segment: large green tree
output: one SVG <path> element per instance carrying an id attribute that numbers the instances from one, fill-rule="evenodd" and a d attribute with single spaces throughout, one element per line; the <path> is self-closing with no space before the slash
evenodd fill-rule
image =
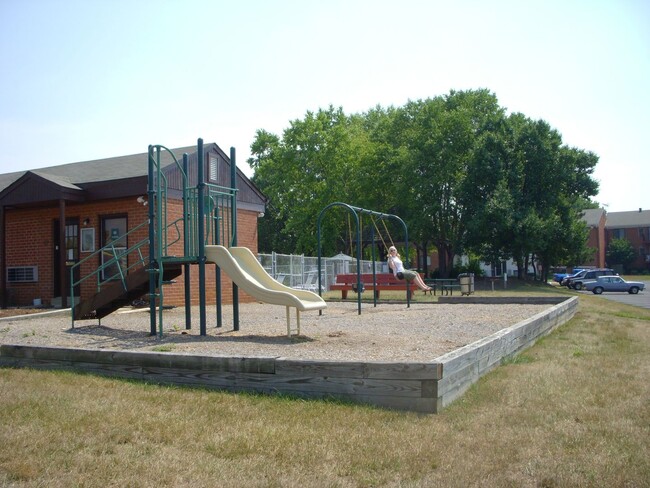
<path id="1" fill-rule="evenodd" d="M 448 276 L 455 255 L 461 250 L 467 221 L 467 200 L 464 193 L 464 184 L 469 172 L 470 163 L 482 135 L 497 125 L 503 116 L 503 111 L 494 95 L 485 90 L 453 92 L 446 96 L 411 102 L 401 109 L 396 117 L 395 126 L 399 137 L 396 141 L 399 145 L 395 152 L 399 157 L 399 172 L 401 176 L 396 186 L 403 198 L 403 205 L 412 233 L 423 243 L 432 242 L 438 251 L 441 276 Z"/>
<path id="2" fill-rule="evenodd" d="M 339 109 L 331 107 L 314 113 L 308 112 L 303 120 L 292 121 L 289 128 L 285 130 L 282 138 L 260 130 L 251 148 L 252 156 L 248 162 L 255 171 L 253 180 L 270 199 L 268 218 L 274 224 L 263 227 L 260 231 L 280 232 L 286 239 L 279 240 L 271 235 L 260 235 L 260 248 L 266 250 L 270 244 L 293 244 L 293 249 L 281 248 L 274 251 L 313 253 L 316 249 L 316 221 L 320 212 L 327 204 L 339 200 L 344 201 L 359 193 L 357 176 L 359 156 L 364 151 L 365 135 L 361 118 L 357 116 L 348 117 Z M 327 235 L 343 236 L 342 223 L 330 218 L 324 222 Z M 325 248 L 328 253 L 336 248 L 335 243 L 331 241 Z"/>
<path id="3" fill-rule="evenodd" d="M 542 120 L 530 120 L 522 114 L 506 115 L 495 96 L 487 90 L 468 90 L 424 100 L 411 101 L 401 107 L 376 107 L 365 113 L 348 116 L 339 107 L 307 113 L 303 119 L 292 121 L 281 137 L 262 130 L 258 131 L 249 162 L 255 171 L 253 180 L 269 198 L 268 210 L 260 228 L 260 250 L 310 253 L 316 251 L 316 224 L 319 213 L 328 204 L 339 201 L 381 212 L 399 215 L 408 225 L 410 241 L 424 254 L 432 244 L 439 251 L 441 276 L 447 275 L 457 253 L 473 252 L 489 262 L 514 257 L 522 274 L 531 260 L 537 259 L 546 268 L 561 261 L 580 262 L 585 252 L 586 228 L 580 218 L 580 211 L 598 189 L 592 174 L 598 159 L 594 154 L 562 145 L 561 135 Z M 351 240 L 347 216 L 334 213 L 323 221 L 323 246 L 326 253 L 346 249 Z"/>
<path id="4" fill-rule="evenodd" d="M 483 138 L 473 160 L 466 195 L 473 186 L 478 189 L 484 203 L 468 198 L 471 217 L 467 223 L 466 246 L 488 261 L 509 258 L 516 260 L 522 279 L 531 262 L 536 261 L 542 265 L 542 278 L 546 275 L 551 265 L 573 259 L 581 263 L 586 253 L 586 227 L 579 217 L 584 201 L 597 192 L 597 185 L 590 176 L 598 159 L 594 155 L 563 146 L 561 136 L 544 121 L 533 121 L 520 114 L 513 114 Z"/>

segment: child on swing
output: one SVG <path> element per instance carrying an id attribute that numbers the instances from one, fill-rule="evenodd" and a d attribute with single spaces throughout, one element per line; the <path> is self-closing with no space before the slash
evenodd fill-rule
<path id="1" fill-rule="evenodd" d="M 432 288 L 426 285 L 422 279 L 419 273 L 411 270 L 404 269 L 403 264 L 395 247 L 393 246 L 389 247 L 388 265 L 397 279 L 405 279 L 408 282 L 413 282 L 421 289 L 425 292 L 433 290 Z"/>

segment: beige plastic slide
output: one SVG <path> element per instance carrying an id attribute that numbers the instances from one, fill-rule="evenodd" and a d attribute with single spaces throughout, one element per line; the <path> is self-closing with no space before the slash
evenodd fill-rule
<path id="1" fill-rule="evenodd" d="M 326 308 L 326 302 L 317 294 L 307 290 L 299 290 L 288 287 L 273 279 L 261 265 L 250 249 L 243 247 L 233 247 L 229 249 L 219 244 L 205 247 L 206 261 L 216 263 L 233 281 L 241 289 L 256 299 L 266 303 L 286 306 L 287 332 L 291 336 L 290 317 L 290 307 L 296 307 L 297 325 L 297 334 L 300 334 L 300 311 L 319 310 Z"/>

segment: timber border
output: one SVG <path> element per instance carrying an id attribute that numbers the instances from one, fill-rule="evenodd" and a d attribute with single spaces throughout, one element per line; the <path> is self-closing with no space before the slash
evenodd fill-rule
<path id="1" fill-rule="evenodd" d="M 514 356 L 533 345 L 537 340 L 574 317 L 578 307 L 578 296 L 566 299 L 562 297 L 545 297 L 537 302 L 529 296 L 526 303 L 555 303 L 549 309 L 473 343 L 426 362 L 359 362 L 298 360 L 279 357 L 247 357 L 205 356 L 145 351 L 141 352 L 53 347 L 38 347 L 19 345 L 0 345 L 0 367 L 19 367 L 50 370 L 64 370 L 140 380 L 158 384 L 169 384 L 216 389 L 235 392 L 250 391 L 272 394 L 286 394 L 307 398 L 333 398 L 385 408 L 426 413 L 438 413 L 460 396 L 483 375 L 500 365 L 503 359 Z M 474 302 L 476 297 L 465 297 Z"/>

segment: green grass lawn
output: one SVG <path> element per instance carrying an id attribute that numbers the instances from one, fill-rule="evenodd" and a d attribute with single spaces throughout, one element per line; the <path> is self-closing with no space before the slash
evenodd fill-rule
<path id="1" fill-rule="evenodd" d="M 577 316 L 519 356 L 482 378 L 466 394 L 438 415 L 423 415 L 334 402 L 158 386 L 72 373 L 0 369 L 0 486 L 17 487 L 191 486 L 196 487 L 470 487 L 645 487 L 650 483 L 650 310 L 623 305 L 582 293 Z M 508 293 L 570 293 L 561 289 L 523 284 Z"/>

